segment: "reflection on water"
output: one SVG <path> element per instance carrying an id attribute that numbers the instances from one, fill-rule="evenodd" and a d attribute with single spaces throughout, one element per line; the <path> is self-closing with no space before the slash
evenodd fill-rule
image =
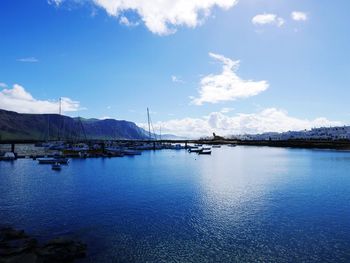
<path id="1" fill-rule="evenodd" d="M 60 172 L 53 172 L 49 166 L 39 165 L 30 160 L 19 160 L 12 163 L 0 162 L 0 215 L 1 221 L 26 230 L 40 238 L 44 239 L 59 235 L 67 235 L 86 241 L 89 246 L 89 256 L 85 262 L 293 262 L 350 262 L 350 177 L 348 173 L 350 166 L 350 152 L 319 151 L 256 147 L 223 147 L 213 150 L 212 156 L 200 156 L 182 151 L 166 151 L 146 152 L 141 156 L 127 158 L 74 160 Z"/>

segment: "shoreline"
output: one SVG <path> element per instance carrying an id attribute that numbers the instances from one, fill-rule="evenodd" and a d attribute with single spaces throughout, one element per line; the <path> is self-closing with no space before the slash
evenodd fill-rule
<path id="1" fill-rule="evenodd" d="M 287 141 L 237 141 L 237 145 L 256 146 L 280 147 L 293 148 L 316 149 L 323 149 L 344 150 L 350 150 L 350 141 L 345 141 L 337 140 L 339 141 L 319 140 L 289 140 Z"/>
<path id="2" fill-rule="evenodd" d="M 291 140 L 236 140 L 230 139 L 210 140 L 200 139 L 198 140 L 165 140 L 152 142 L 165 146 L 166 144 L 171 145 L 177 144 L 186 145 L 181 149 L 188 149 L 194 144 L 201 144 L 211 146 L 217 145 L 228 146 L 249 146 L 272 147 L 287 148 L 310 149 L 326 149 L 335 150 L 350 151 L 350 140 L 303 140 L 299 139 Z M 29 148 L 31 147 L 30 151 L 26 152 L 16 151 L 16 159 L 20 159 L 27 158 L 34 159 L 41 157 L 53 157 L 61 151 L 53 150 L 47 150 L 43 151 L 40 147 L 36 147 L 32 144 L 26 143 L 20 143 L 16 145 L 25 145 Z M 85 152 L 88 154 L 81 157 L 78 152 L 70 153 L 72 152 L 65 152 L 62 156 L 69 158 L 96 158 L 101 157 L 106 158 L 117 157 L 121 157 L 121 155 L 110 152 L 109 153 L 102 150 L 90 150 Z M 124 141 L 123 143 L 128 145 L 128 147 L 132 148 L 141 143 L 144 143 L 148 141 L 145 141 L 132 140 L 134 141 Z M 147 149 L 143 150 L 157 150 L 168 149 L 166 147 L 161 148 Z M 5 159 L 0 156 L 0 161 Z M 4 145 L 5 143 L 0 141 L 0 144 Z M 171 149 L 177 149 L 169 147 Z"/>

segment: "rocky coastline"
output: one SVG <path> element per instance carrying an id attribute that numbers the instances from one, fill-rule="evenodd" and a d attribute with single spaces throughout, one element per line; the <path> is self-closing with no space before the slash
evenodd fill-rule
<path id="1" fill-rule="evenodd" d="M 0 263 L 71 263 L 78 259 L 86 257 L 87 246 L 81 242 L 61 237 L 53 239 L 41 245 L 36 239 L 31 237 L 22 230 L 17 230 L 11 227 L 0 227 Z"/>

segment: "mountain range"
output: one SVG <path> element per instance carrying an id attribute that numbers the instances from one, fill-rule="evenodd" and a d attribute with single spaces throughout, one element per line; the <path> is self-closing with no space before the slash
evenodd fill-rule
<path id="1" fill-rule="evenodd" d="M 3 110 L 0 109 L 0 140 L 7 140 L 73 140 L 96 139 L 104 139 L 108 140 L 117 139 L 148 139 L 148 133 L 143 129 L 137 126 L 135 123 L 123 120 L 106 119 L 104 120 L 95 119 L 75 118 L 70 117 L 57 114 L 26 114 Z"/>

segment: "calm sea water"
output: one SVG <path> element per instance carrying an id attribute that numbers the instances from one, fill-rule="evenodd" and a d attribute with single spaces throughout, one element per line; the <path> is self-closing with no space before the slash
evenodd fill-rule
<path id="1" fill-rule="evenodd" d="M 31 160 L 18 160 L 14 162 L 0 162 L 0 223 L 24 229 L 30 234 L 43 240 L 62 235 L 82 240 L 88 244 L 88 257 L 82 262 L 350 262 L 350 152 L 284 149 L 259 147 L 224 147 L 220 149 L 213 149 L 212 156 L 200 156 L 182 151 L 156 151 L 144 152 L 142 156 L 107 159 L 73 160 L 59 172 L 52 171 L 50 166 L 40 165 Z"/>

